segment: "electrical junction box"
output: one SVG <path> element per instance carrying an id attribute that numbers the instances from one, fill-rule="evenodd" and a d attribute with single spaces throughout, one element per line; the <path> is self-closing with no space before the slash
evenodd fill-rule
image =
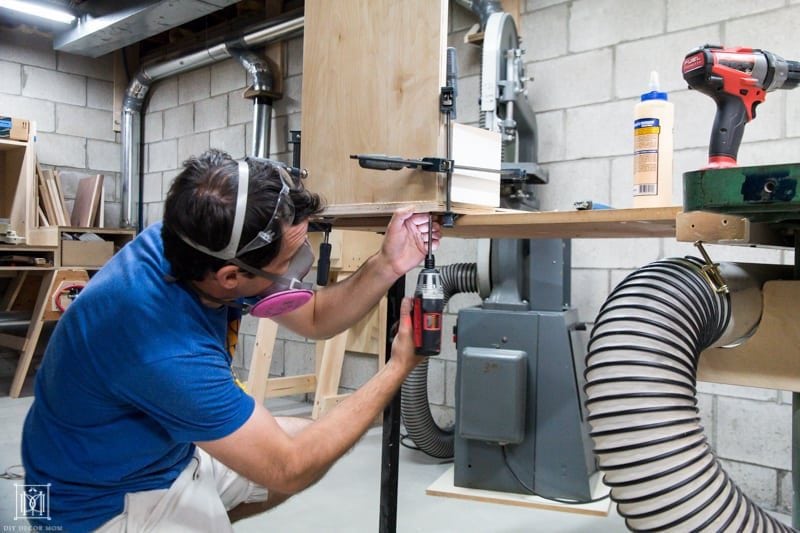
<path id="1" fill-rule="evenodd" d="M 469 439 L 506 444 L 518 444 L 524 439 L 527 380 L 527 355 L 524 351 L 474 347 L 467 347 L 463 350 L 461 361 L 458 424 L 460 437 Z"/>

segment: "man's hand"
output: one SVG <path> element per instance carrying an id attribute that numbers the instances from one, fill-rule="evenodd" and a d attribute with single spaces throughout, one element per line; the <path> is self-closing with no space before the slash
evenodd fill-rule
<path id="1" fill-rule="evenodd" d="M 380 252 L 382 258 L 391 268 L 395 275 L 399 277 L 420 264 L 427 253 L 429 234 L 429 216 L 425 213 L 413 213 L 413 207 L 404 207 L 396 210 L 388 225 L 385 237 Z M 433 240 L 432 248 L 433 252 L 438 248 L 441 235 L 441 226 L 434 221 L 432 236 Z"/>
<path id="2" fill-rule="evenodd" d="M 393 339 L 391 356 L 391 360 L 396 362 L 409 372 L 419 363 L 424 359 L 424 356 L 416 356 L 414 347 L 411 316 L 412 298 L 403 298 L 400 310 L 400 316 L 397 333 Z"/>

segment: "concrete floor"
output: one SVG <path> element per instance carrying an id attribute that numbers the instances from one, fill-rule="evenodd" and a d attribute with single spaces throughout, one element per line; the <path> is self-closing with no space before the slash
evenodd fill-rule
<path id="1" fill-rule="evenodd" d="M 400 454 L 397 532 L 414 532 L 437 533 L 453 532 L 464 533 L 503 533 L 536 531 L 559 532 L 602 532 L 610 533 L 627 531 L 623 520 L 616 512 L 613 505 L 607 517 L 589 516 L 566 512 L 543 510 L 425 495 L 425 489 L 450 467 L 420 453 L 401 447 Z M 370 430 L 353 449 L 337 463 L 320 482 L 268 513 L 235 523 L 234 530 L 238 533 L 273 531 L 347 533 L 378 531 L 381 459 L 381 429 L 377 427 Z M 9 381 L 0 377 L 0 472 L 21 462 L 19 448 L 22 423 L 33 398 L 30 384 L 26 383 L 22 398 L 13 401 L 7 395 Z M 0 479 L 0 528 L 4 531 L 21 531 L 19 522 L 14 521 L 14 484 L 23 482 Z M 310 413 L 310 405 L 282 399 L 268 401 L 267 406 L 276 415 L 302 416 Z M 789 524 L 789 517 L 779 517 Z"/>

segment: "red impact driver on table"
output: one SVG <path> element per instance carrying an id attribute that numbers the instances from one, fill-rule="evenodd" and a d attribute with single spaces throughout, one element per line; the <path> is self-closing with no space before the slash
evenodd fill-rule
<path id="1" fill-rule="evenodd" d="M 708 168 L 723 168 L 737 166 L 736 160 L 745 125 L 756 117 L 756 107 L 765 100 L 766 93 L 778 89 L 794 89 L 800 81 L 800 62 L 786 60 L 768 51 L 743 47 L 725 48 L 718 46 L 706 45 L 690 51 L 684 59 L 682 68 L 683 76 L 690 87 L 710 96 L 718 105 L 710 140 Z"/>
<path id="2" fill-rule="evenodd" d="M 442 326 L 442 315 L 444 307 L 444 293 L 440 271 L 435 268 L 435 261 L 432 251 L 432 216 L 429 220 L 429 231 L 428 250 L 425 260 L 424 268 L 419 274 L 414 295 L 412 315 L 412 328 L 416 355 L 433 356 L 438 355 L 441 350 Z"/>

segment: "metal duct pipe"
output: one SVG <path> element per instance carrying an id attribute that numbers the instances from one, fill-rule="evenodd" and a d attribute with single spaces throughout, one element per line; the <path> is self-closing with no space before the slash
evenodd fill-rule
<path id="1" fill-rule="evenodd" d="M 699 260 L 688 258 L 657 261 L 633 273 L 617 286 L 602 307 L 593 328 L 586 363 L 586 405 L 599 468 L 604 472 L 604 481 L 611 489 L 611 496 L 631 531 L 779 531 L 790 530 L 747 498 L 725 472 L 707 442 L 698 414 L 695 385 L 699 353 L 709 347 L 738 343 L 756 328 L 762 311 L 761 286 L 766 279 L 791 279 L 791 268 L 760 265 L 721 264 L 723 277 L 731 290 L 730 294 L 717 293 L 708 281 Z"/>
<path id="2" fill-rule="evenodd" d="M 163 62 L 142 67 L 129 84 L 123 103 L 121 122 L 122 160 L 122 200 L 121 227 L 138 228 L 141 222 L 141 205 L 139 199 L 141 188 L 140 150 L 141 136 L 141 114 L 144 110 L 144 104 L 147 93 L 152 83 L 169 76 L 182 73 L 215 63 L 232 56 L 227 43 L 213 45 L 207 49 Z M 300 17 L 261 28 L 247 34 L 233 42 L 231 47 L 250 47 L 280 40 L 302 31 L 304 24 L 304 17 Z M 140 207 L 134 212 L 134 194 Z"/>
<path id="3" fill-rule="evenodd" d="M 253 134 L 251 154 L 256 157 L 267 158 L 269 154 L 269 148 L 272 104 L 275 99 L 279 99 L 282 95 L 275 90 L 275 84 L 274 75 L 269 61 L 258 56 L 252 51 L 229 44 L 228 49 L 232 56 L 240 62 L 247 71 L 253 83 L 245 92 L 243 96 L 253 100 Z"/>
<path id="4" fill-rule="evenodd" d="M 489 17 L 494 13 L 503 12 L 502 6 L 499 0 L 455 0 L 458 4 L 473 12 L 479 17 L 481 30 L 485 29 Z"/>

